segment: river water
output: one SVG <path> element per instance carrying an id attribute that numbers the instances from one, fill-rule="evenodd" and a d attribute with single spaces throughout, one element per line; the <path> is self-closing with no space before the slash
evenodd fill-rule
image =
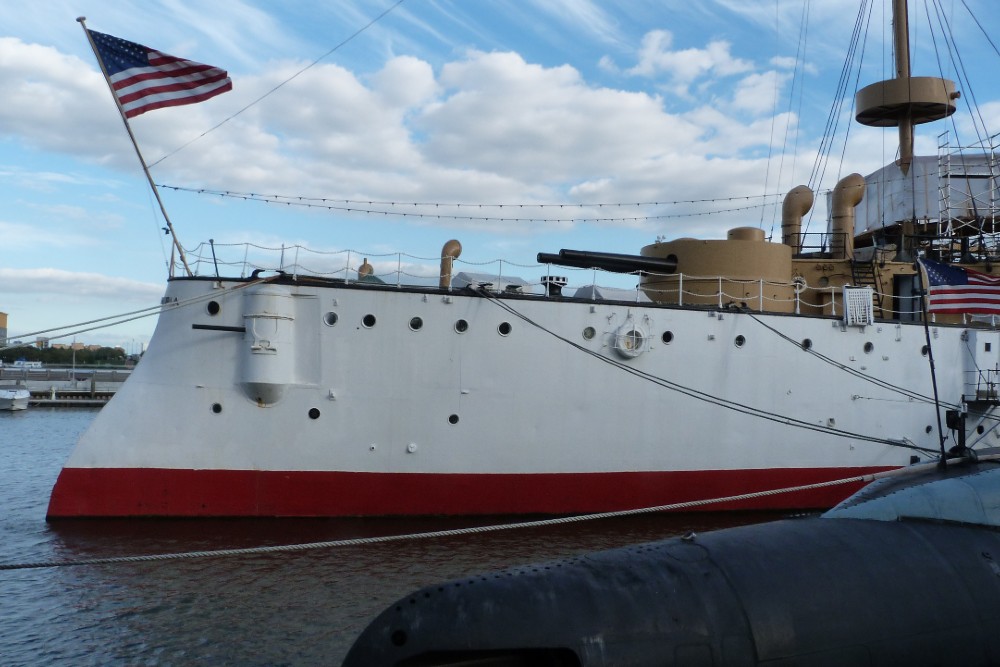
<path id="1" fill-rule="evenodd" d="M 0 663 L 5 665 L 338 665 L 362 628 L 383 609 L 416 588 L 470 574 L 703 530 L 772 518 L 761 514 L 695 514 L 634 517 L 466 536 L 292 552 L 126 564 L 58 567 L 0 571 Z M 503 522 L 505 518 L 344 519 L 294 520 L 81 520 L 46 523 L 45 513 L 49 492 L 75 441 L 96 415 L 93 409 L 33 408 L 23 412 L 0 414 L 0 565 L 328 541 L 357 537 L 409 533 Z"/>

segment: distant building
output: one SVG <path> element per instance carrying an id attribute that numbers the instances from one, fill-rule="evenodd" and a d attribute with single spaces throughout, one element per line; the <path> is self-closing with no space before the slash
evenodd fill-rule
<path id="1" fill-rule="evenodd" d="M 7 345 L 7 321 L 8 315 L 4 312 L 0 312 L 0 345 Z"/>
<path id="2" fill-rule="evenodd" d="M 58 350 L 76 350 L 80 351 L 85 350 L 95 352 L 105 348 L 105 346 L 94 344 L 88 345 L 81 342 L 74 342 L 72 343 L 55 343 L 45 346 Z M 119 351 L 123 354 L 125 353 L 124 349 L 120 347 L 112 348 Z"/>
<path id="3" fill-rule="evenodd" d="M 50 339 L 46 337 L 37 337 L 35 343 L 35 347 L 39 349 L 47 349 L 50 343 Z"/>

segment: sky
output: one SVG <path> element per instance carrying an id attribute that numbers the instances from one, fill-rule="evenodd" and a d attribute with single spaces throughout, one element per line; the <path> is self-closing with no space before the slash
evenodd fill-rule
<path id="1" fill-rule="evenodd" d="M 245 275 L 245 261 L 270 268 L 292 264 L 339 278 L 367 257 L 383 280 L 413 282 L 435 275 L 442 245 L 454 237 L 464 246 L 455 271 L 517 275 L 535 283 L 544 272 L 535 254 L 569 248 L 636 254 L 658 238 L 723 238 L 729 228 L 754 225 L 780 241 L 780 197 L 796 184 L 813 182 L 820 193 L 850 172 L 870 173 L 896 158 L 895 133 L 850 123 L 856 88 L 893 75 L 887 0 L 877 0 L 862 22 L 866 38 L 847 80 L 845 104 L 835 104 L 860 0 L 398 0 L 219 0 L 209 3 L 192 0 L 0 0 L 0 311 L 8 314 L 8 337 L 119 346 L 140 351 L 155 327 L 155 317 L 140 317 L 158 304 L 169 273 L 171 239 L 77 17 L 85 16 L 89 28 L 229 71 L 234 90 L 200 104 L 150 111 L 130 123 L 192 269 L 204 275 Z M 920 0 L 910 12 L 914 74 L 959 79 L 963 108 L 973 102 L 990 134 L 1000 131 L 1000 91 L 990 87 L 999 57 L 966 8 L 986 27 L 1000 24 L 1000 3 L 990 0 Z M 917 154 L 936 154 L 939 132 L 950 129 L 966 146 L 976 141 L 974 124 L 956 119 L 917 134 Z M 964 35 L 960 62 L 943 52 L 944 38 L 928 29 L 927 13 Z M 826 229 L 825 203 L 819 196 L 809 231 Z M 824 169 L 813 168 L 824 146 L 833 154 Z M 824 129 L 836 125 L 837 135 L 824 143 Z M 570 272 L 571 282 L 592 279 Z"/>

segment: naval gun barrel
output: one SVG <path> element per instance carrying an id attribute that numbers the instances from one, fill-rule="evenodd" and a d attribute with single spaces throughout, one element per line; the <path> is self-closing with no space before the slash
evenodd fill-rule
<path id="1" fill-rule="evenodd" d="M 640 272 L 666 274 L 673 273 L 676 269 L 676 259 L 649 257 L 628 254 L 562 249 L 558 254 L 546 253 L 538 253 L 537 259 L 539 263 L 578 268 L 596 268 L 617 273 L 631 273 Z"/>

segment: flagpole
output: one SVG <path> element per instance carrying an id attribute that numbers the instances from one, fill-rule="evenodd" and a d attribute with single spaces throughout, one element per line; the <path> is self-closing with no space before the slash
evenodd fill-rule
<path id="1" fill-rule="evenodd" d="M 946 439 L 943 430 L 941 418 L 941 409 L 936 378 L 936 372 L 929 323 L 929 315 L 930 279 L 924 280 L 927 270 L 922 261 L 918 258 L 916 262 L 918 284 L 921 302 L 921 311 L 925 335 L 927 354 L 931 377 L 938 431 L 940 451 L 940 459 L 937 465 L 942 469 L 947 467 L 947 456 L 945 450 Z"/>
<path id="2" fill-rule="evenodd" d="M 173 244 L 188 276 L 194 275 L 187 262 L 183 249 L 180 245 L 169 217 L 154 181 L 131 128 L 124 110 L 113 87 L 102 59 L 99 54 L 96 46 L 85 24 L 86 17 L 81 16 L 76 19 L 81 25 L 118 109 L 126 130 L 134 148 L 137 156 L 163 216 Z M 172 258 L 169 271 L 172 278 L 174 265 Z"/>

